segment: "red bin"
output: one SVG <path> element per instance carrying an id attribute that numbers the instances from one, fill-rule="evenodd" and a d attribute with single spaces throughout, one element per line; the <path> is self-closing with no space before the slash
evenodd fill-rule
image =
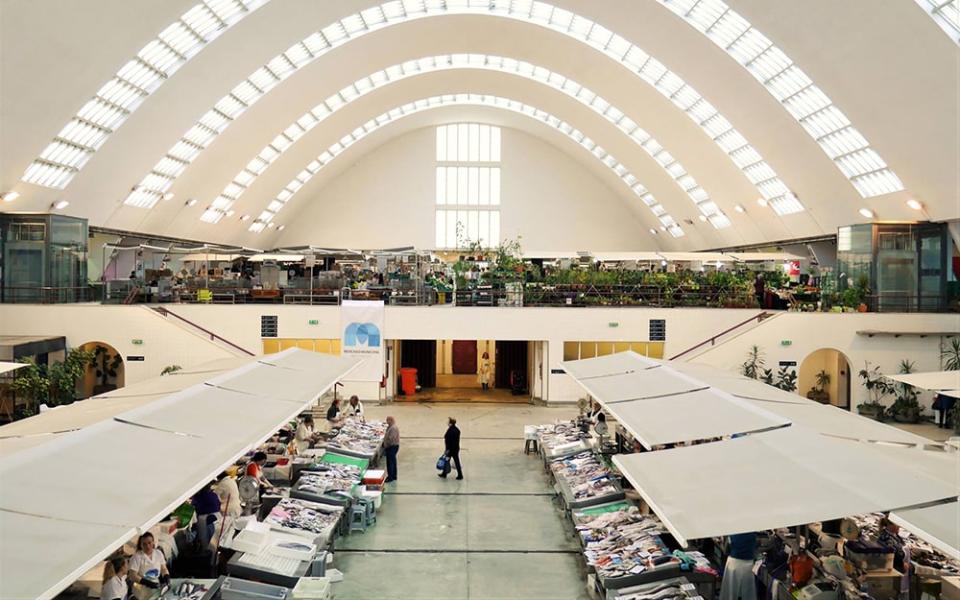
<path id="1" fill-rule="evenodd" d="M 399 370 L 401 381 L 401 387 L 405 395 L 413 395 L 416 393 L 417 379 L 417 368 L 400 368 Z"/>

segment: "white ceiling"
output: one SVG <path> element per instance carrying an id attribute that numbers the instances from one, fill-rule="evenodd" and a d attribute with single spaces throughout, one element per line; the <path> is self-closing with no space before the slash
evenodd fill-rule
<path id="1" fill-rule="evenodd" d="M 520 20 L 478 15 L 447 15 L 414 20 L 366 34 L 324 54 L 275 87 L 229 126 L 173 183 L 174 198 L 147 209 L 123 205 L 130 190 L 211 106 L 272 57 L 334 21 L 377 4 L 372 0 L 272 0 L 243 19 L 206 46 L 150 95 L 104 144 L 63 191 L 21 182 L 25 170 L 80 108 L 144 45 L 196 4 L 197 0 L 3 0 L 0 4 L 0 193 L 16 190 L 21 198 L 1 205 L 2 210 L 46 211 L 59 198 L 71 202 L 63 212 L 89 218 L 91 224 L 211 241 L 270 248 L 275 240 L 274 229 L 256 235 L 235 217 L 213 225 L 200 222 L 199 215 L 249 160 L 294 120 L 343 87 L 378 70 L 407 60 L 452 53 L 482 53 L 528 61 L 578 81 L 617 106 L 675 156 L 734 223 L 725 229 L 683 225 L 687 235 L 675 241 L 649 235 L 651 248 L 685 250 L 834 233 L 838 226 L 866 220 L 857 211 L 868 206 L 883 220 L 913 220 L 923 216 L 905 206 L 905 199 L 917 198 L 932 220 L 960 219 L 960 116 L 960 49 L 913 0 L 847 0 L 817 11 L 808 3 L 733 0 L 727 3 L 782 49 L 840 108 L 903 182 L 906 191 L 863 199 L 798 122 L 745 69 L 702 34 L 658 2 L 559 0 L 551 3 L 591 19 L 636 44 L 680 76 L 731 121 L 804 204 L 805 212 L 781 217 L 755 203 L 760 193 L 723 151 L 690 118 L 656 90 L 603 53 L 565 35 Z M 581 103 L 548 86 L 509 74 L 470 69 L 428 73 L 386 85 L 348 104 L 307 133 L 267 169 L 237 203 L 236 213 L 257 215 L 287 182 L 330 144 L 370 118 L 406 102 L 439 94 L 480 92 L 514 99 L 554 114 L 591 137 L 631 170 L 677 220 L 696 219 L 699 210 L 654 160 L 619 129 Z M 594 157 L 556 132 L 521 117 L 480 109 L 506 126 L 523 128 L 560 148 L 600 176 Z M 437 114 L 398 121 L 350 148 L 354 158 L 413 126 L 458 120 L 461 108 L 445 107 Z M 647 227 L 658 225 L 643 204 L 613 176 L 602 176 Z M 336 169 L 334 164 L 298 193 L 317 196 Z M 296 204 L 278 214 L 277 223 L 296 218 Z M 477 115 L 476 107 L 463 107 L 462 115 Z M 195 207 L 183 206 L 188 197 L 200 200 Z M 748 209 L 742 214 L 733 210 L 737 202 Z"/>

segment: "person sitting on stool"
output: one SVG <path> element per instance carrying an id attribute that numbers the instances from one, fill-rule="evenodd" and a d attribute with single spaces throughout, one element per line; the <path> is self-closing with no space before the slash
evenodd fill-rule
<path id="1" fill-rule="evenodd" d="M 459 429 L 456 425 L 456 419 L 449 416 L 448 428 L 444 436 L 445 452 L 448 458 L 445 469 L 438 476 L 444 479 L 451 472 L 450 461 L 454 461 L 458 473 L 457 480 L 463 480 L 463 474 L 459 455 L 460 447 L 460 439 L 461 433 Z"/>

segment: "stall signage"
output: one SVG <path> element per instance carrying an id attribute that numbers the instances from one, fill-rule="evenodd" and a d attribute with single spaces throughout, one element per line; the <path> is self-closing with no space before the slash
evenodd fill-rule
<path id="1" fill-rule="evenodd" d="M 561 368 L 554 368 L 550 370 L 550 373 L 556 375 L 561 375 L 566 374 L 565 370 Z"/>
<path id="2" fill-rule="evenodd" d="M 797 361 L 779 361 L 779 363 L 778 363 L 780 367 L 796 367 L 797 365 Z"/>
<path id="3" fill-rule="evenodd" d="M 134 339 L 130 342 L 134 345 L 143 345 L 143 343 L 144 343 L 142 339 Z"/>
<path id="4" fill-rule="evenodd" d="M 275 315 L 261 315 L 261 337 L 266 338 L 270 337 L 274 338 L 278 337 L 278 317 Z"/>
<path id="5" fill-rule="evenodd" d="M 126 356 L 126 361 L 131 362 L 141 362 L 145 361 L 145 357 L 143 356 Z"/>
<path id="6" fill-rule="evenodd" d="M 651 319 L 649 322 L 649 341 L 665 341 L 666 337 L 666 321 L 663 319 Z"/>

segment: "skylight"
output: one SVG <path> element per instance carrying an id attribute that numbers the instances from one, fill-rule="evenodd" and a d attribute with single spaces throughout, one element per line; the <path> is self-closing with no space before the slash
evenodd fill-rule
<path id="1" fill-rule="evenodd" d="M 960 0 L 915 0 L 934 20 L 951 39 L 954 43 L 960 43 Z"/>
<path id="2" fill-rule="evenodd" d="M 583 42 L 614 60 L 651 85 L 693 120 L 728 154 L 738 151 L 748 151 L 759 158 L 759 154 L 733 126 L 729 121 L 682 79 L 640 48 L 596 23 L 566 10 L 542 2 L 526 0 L 394 0 L 345 18 L 326 27 L 292 46 L 253 74 L 224 98 L 228 102 L 250 83 L 262 91 L 257 95 L 247 96 L 246 107 L 231 114 L 218 114 L 228 120 L 218 132 L 278 83 L 293 73 L 334 48 L 375 30 L 416 19 L 453 14 L 477 14 L 509 18 L 541 26 Z M 803 207 L 775 174 L 762 180 L 750 179 L 776 212 L 782 215 L 802 211 Z M 159 200 L 176 178 L 168 178 L 158 187 L 146 188 L 143 182 L 138 187 L 146 190 L 140 194 L 131 194 L 126 203 L 140 206 L 137 199 L 146 194 Z M 200 146 L 201 151 L 212 142 L 211 138 Z M 255 78 L 259 78 L 264 85 L 256 85 Z M 336 102 L 347 102 L 342 96 Z"/>
<path id="3" fill-rule="evenodd" d="M 27 169 L 22 177 L 23 181 L 47 187 L 63 189 L 118 127 L 135 111 L 138 106 L 178 69 L 214 39 L 256 9 L 271 0 L 203 0 L 181 16 L 179 20 L 164 29 L 158 37 L 142 48 L 134 58 L 127 62 L 67 124 L 41 154 Z M 149 192 L 131 194 L 126 203 L 140 206 L 152 206 L 156 201 Z"/>
<path id="4" fill-rule="evenodd" d="M 474 94 L 449 94 L 440 96 L 435 96 L 408 103 L 390 110 L 368 121 L 330 146 L 288 183 L 275 198 L 275 202 L 286 205 L 303 185 L 352 145 L 378 129 L 398 119 L 423 111 L 443 106 L 458 105 L 487 106 L 511 111 L 537 120 L 563 133 L 600 160 L 657 215 L 659 204 L 653 196 L 624 166 L 581 132 L 551 114 L 526 104 L 502 97 Z M 682 237 L 685 233 L 672 218 L 664 212 L 658 218 L 666 227 L 673 237 Z M 227 209 L 211 206 L 204 214 L 204 221 L 214 223 L 225 217 Z M 254 232 L 263 231 L 263 215 L 267 214 L 270 220 L 277 211 L 266 210 L 248 229 Z"/>
<path id="5" fill-rule="evenodd" d="M 658 0 L 664 5 L 714 42 L 754 76 L 794 118 L 817 143 L 861 195 L 866 198 L 904 190 L 902 182 L 840 110 L 800 67 L 768 38 L 721 0 Z M 956 0 L 944 3 L 940 0 L 918 0 L 938 20 L 947 16 L 952 8 L 954 34 L 959 33 Z M 775 210 L 778 200 L 767 198 Z"/>
<path id="6" fill-rule="evenodd" d="M 706 217 L 723 217 L 709 220 L 717 228 L 728 227 L 730 222 L 705 191 L 677 160 L 671 155 L 652 137 L 619 109 L 582 85 L 559 74 L 529 63 L 508 58 L 478 54 L 455 54 L 422 58 L 389 67 L 353 83 L 331 96 L 295 121 L 284 133 L 268 145 L 240 172 L 219 196 L 227 206 L 232 205 L 266 168 L 298 139 L 333 113 L 347 105 L 342 100 L 350 89 L 351 101 L 382 86 L 409 77 L 441 70 L 467 68 L 490 70 L 512 74 L 545 84 L 573 98 L 601 115 L 628 136 L 658 163 Z M 438 146 L 438 152 L 442 149 L 445 155 L 470 157 L 476 151 L 479 161 L 499 160 L 499 145 L 495 157 L 479 155 L 481 130 L 478 125 L 475 149 L 470 143 L 470 136 L 462 135 L 458 143 L 452 129 L 450 141 Z M 281 136 L 283 143 L 276 143 Z"/>

